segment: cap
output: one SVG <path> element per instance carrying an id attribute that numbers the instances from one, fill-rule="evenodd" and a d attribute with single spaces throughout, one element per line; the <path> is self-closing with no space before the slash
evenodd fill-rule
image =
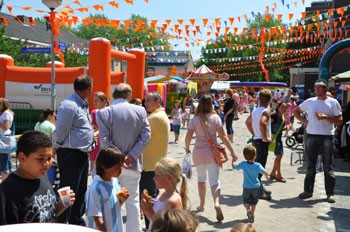
<path id="1" fill-rule="evenodd" d="M 328 87 L 328 82 L 325 80 L 320 79 L 322 80 L 317 80 L 314 85 L 315 86 L 319 86 Z"/>

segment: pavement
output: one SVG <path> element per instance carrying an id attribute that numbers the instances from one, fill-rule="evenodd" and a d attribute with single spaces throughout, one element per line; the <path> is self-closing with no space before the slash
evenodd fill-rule
<path id="1" fill-rule="evenodd" d="M 305 200 L 299 199 L 298 196 L 303 190 L 306 162 L 294 162 L 299 158 L 295 153 L 293 156 L 293 161 L 291 166 L 290 159 L 292 150 L 284 146 L 284 156 L 282 160 L 282 174 L 288 182 L 282 183 L 271 180 L 262 179 L 264 185 L 267 189 L 272 191 L 272 200 L 268 201 L 264 200 L 259 200 L 255 214 L 255 220 L 254 225 L 257 231 L 261 232 L 266 231 L 281 231 L 285 232 L 304 231 L 336 231 L 343 232 L 350 231 L 350 163 L 339 159 L 334 159 L 334 169 L 336 177 L 335 198 L 337 203 L 331 204 L 326 201 L 323 172 L 317 173 L 315 183 L 315 191 L 312 198 Z M 232 170 L 230 162 L 226 162 L 223 167 L 220 174 L 222 193 L 220 201 L 222 205 L 222 210 L 224 215 L 224 219 L 222 223 L 217 223 L 213 202 L 211 195 L 209 185 L 207 189 L 205 211 L 197 214 L 198 219 L 200 223 L 197 231 L 205 232 L 222 231 L 229 231 L 234 224 L 242 222 L 248 223 L 245 209 L 242 204 L 242 191 L 243 175 L 242 171 Z M 242 114 L 239 120 L 233 122 L 233 127 L 235 132 L 233 146 L 238 156 L 238 161 L 244 160 L 242 152 L 247 140 L 250 136 L 244 122 L 249 114 Z M 184 149 L 184 140 L 186 133 L 186 129 L 181 129 L 179 143 L 175 145 L 173 132 L 171 135 L 169 146 L 169 156 L 175 158 L 181 163 L 185 154 Z M 199 199 L 197 187 L 197 174 L 194 166 L 192 179 L 188 180 L 188 188 L 191 210 L 195 210 L 199 203 Z M 268 173 L 272 168 L 274 160 L 274 154 L 270 151 L 266 167 Z M 191 150 L 193 148 L 194 140 L 192 140 Z"/>
<path id="2" fill-rule="evenodd" d="M 272 200 L 268 201 L 264 200 L 259 200 L 255 214 L 255 220 L 254 225 L 257 231 L 261 232 L 280 231 L 287 232 L 304 231 L 331 232 L 335 231 L 344 232 L 350 232 L 350 162 L 345 162 L 341 159 L 334 159 L 334 169 L 336 177 L 335 195 L 336 203 L 331 204 L 326 201 L 326 197 L 324 185 L 324 177 L 323 173 L 317 173 L 315 183 L 315 190 L 312 198 L 305 200 L 298 199 L 298 196 L 303 190 L 306 163 L 302 162 L 294 162 L 299 158 L 294 153 L 292 165 L 290 163 L 292 150 L 284 146 L 284 156 L 282 160 L 282 174 L 288 183 L 281 183 L 274 180 L 268 180 L 262 179 L 264 185 L 267 189 L 272 191 Z M 225 231 L 229 231 L 234 224 L 243 222 L 248 223 L 245 209 L 242 204 L 242 190 L 243 176 L 242 171 L 233 170 L 229 162 L 224 164 L 220 174 L 222 193 L 220 201 L 222 205 L 222 210 L 224 215 L 224 219 L 222 223 L 217 223 L 213 202 L 211 195 L 209 185 L 207 189 L 205 211 L 201 213 L 197 213 L 197 217 L 200 223 L 197 231 L 204 232 Z M 242 114 L 239 120 L 233 122 L 233 127 L 235 132 L 233 146 L 238 156 L 238 161 L 244 160 L 242 151 L 250 135 L 245 126 L 245 120 L 249 114 Z M 186 129 L 181 129 L 179 143 L 174 143 L 174 134 L 171 133 L 168 155 L 176 159 L 181 163 L 185 154 L 184 147 L 184 140 L 186 133 Z M 188 191 L 190 202 L 190 208 L 194 211 L 199 204 L 199 199 L 197 187 L 197 174 L 194 166 L 192 179 L 188 180 Z M 270 151 L 266 167 L 268 173 L 272 168 L 274 160 L 274 154 Z M 194 142 L 193 138 L 191 148 L 193 149 Z M 123 207 L 123 213 L 125 216 L 125 207 Z M 296 129 L 300 125 L 295 125 Z M 91 183 L 91 177 L 88 182 Z"/>

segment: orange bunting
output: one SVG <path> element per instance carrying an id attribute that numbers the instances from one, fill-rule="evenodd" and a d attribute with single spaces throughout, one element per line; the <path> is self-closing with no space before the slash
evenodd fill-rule
<path id="1" fill-rule="evenodd" d="M 33 18 L 32 17 L 28 17 L 28 20 L 31 26 L 35 26 L 36 24 Z"/>
<path id="2" fill-rule="evenodd" d="M 154 29 L 155 29 L 157 22 L 157 20 L 151 20 L 151 28 Z"/>
<path id="3" fill-rule="evenodd" d="M 270 18 L 270 15 L 268 14 L 266 14 L 265 17 L 266 22 L 269 22 Z"/>
<path id="4" fill-rule="evenodd" d="M 328 17 L 329 17 L 333 15 L 333 9 L 328 9 Z"/>
<path id="5" fill-rule="evenodd" d="M 33 7 L 22 7 L 23 10 L 27 11 L 31 9 Z"/>
<path id="6" fill-rule="evenodd" d="M 118 9 L 119 8 L 119 4 L 117 2 L 113 1 L 107 3 L 113 7 L 117 8 Z"/>
<path id="7" fill-rule="evenodd" d="M 281 20 L 283 15 L 282 14 L 278 14 L 277 16 L 277 20 Z"/>
<path id="8" fill-rule="evenodd" d="M 294 15 L 295 14 L 291 13 L 289 15 L 289 20 L 293 20 L 292 19 Z"/>
<path id="9" fill-rule="evenodd" d="M 134 4 L 133 0 L 125 0 L 126 3 L 132 5 Z"/>
<path id="10" fill-rule="evenodd" d="M 81 7 L 82 6 L 80 2 L 77 0 L 76 0 L 72 3 L 78 5 Z"/>
<path id="11" fill-rule="evenodd" d="M 200 26 L 196 25 L 198 26 L 195 26 L 196 30 L 196 32 L 199 32 L 200 30 Z"/>
<path id="12" fill-rule="evenodd" d="M 220 18 L 216 18 L 214 19 L 215 21 L 215 26 L 219 26 L 220 20 Z"/>
<path id="13" fill-rule="evenodd" d="M 23 23 L 19 17 L 13 16 L 14 19 L 18 22 L 22 24 L 23 24 Z"/>
<path id="14" fill-rule="evenodd" d="M 202 20 L 203 24 L 203 27 L 206 27 L 208 20 L 207 18 L 203 18 Z"/>
<path id="15" fill-rule="evenodd" d="M 182 26 L 183 20 L 183 19 L 179 19 L 177 20 L 180 26 L 181 24 Z"/>
<path id="16" fill-rule="evenodd" d="M 11 15 L 12 15 L 12 11 L 13 7 L 10 5 L 6 5 L 7 8 L 10 14 Z"/>
<path id="17" fill-rule="evenodd" d="M 4 26 L 8 26 L 8 22 L 6 18 L 5 17 L 1 17 L 0 20 L 4 25 Z"/>
<path id="18" fill-rule="evenodd" d="M 302 18 L 303 21 L 306 17 L 306 12 L 301 12 Z"/>
<path id="19" fill-rule="evenodd" d="M 234 22 L 234 18 L 228 18 L 230 23 L 231 26 Z"/>
<path id="20" fill-rule="evenodd" d="M 195 19 L 189 19 L 190 22 L 193 27 L 195 23 Z"/>

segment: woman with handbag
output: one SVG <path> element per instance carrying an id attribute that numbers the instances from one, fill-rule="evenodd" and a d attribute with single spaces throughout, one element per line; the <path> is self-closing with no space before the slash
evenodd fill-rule
<path id="1" fill-rule="evenodd" d="M 282 132 L 282 130 L 285 126 L 285 122 L 284 115 L 287 107 L 286 103 L 280 102 L 277 107 L 276 112 L 272 115 L 271 116 L 271 129 L 274 139 L 273 143 L 275 143 L 274 153 L 276 157 L 275 159 L 273 168 L 270 174 L 270 179 L 275 179 L 279 182 L 286 183 L 286 179 L 282 176 L 281 171 L 281 161 L 283 154 Z"/>
<path id="2" fill-rule="evenodd" d="M 2 138 L 6 136 L 9 136 L 13 134 L 10 128 L 13 122 L 14 118 L 14 113 L 11 111 L 9 102 L 8 100 L 4 98 L 0 98 L 0 138 Z M 2 181 L 4 181 L 12 170 L 12 161 L 11 154 L 9 153 L 0 153 L 0 172 L 2 175 Z M 2 141 L 0 142 L 4 142 L 6 141 Z"/>
<path id="3" fill-rule="evenodd" d="M 197 136 L 193 152 L 193 159 L 198 175 L 198 188 L 200 204 L 197 208 L 198 212 L 203 212 L 205 204 L 206 186 L 207 178 L 209 182 L 216 212 L 216 217 L 218 221 L 222 221 L 224 219 L 219 200 L 221 192 L 219 177 L 220 166 L 222 163 L 217 163 L 214 157 L 213 145 L 217 146 L 220 145 L 216 138 L 217 133 L 228 149 L 232 157 L 232 162 L 234 162 L 237 158 L 236 154 L 229 141 L 228 138 L 224 132 L 222 123 L 218 114 L 213 110 L 211 97 L 208 95 L 203 95 L 200 99 L 194 118 L 191 118 L 185 140 L 185 149 L 187 154 L 191 153 L 190 145 L 194 132 Z"/>

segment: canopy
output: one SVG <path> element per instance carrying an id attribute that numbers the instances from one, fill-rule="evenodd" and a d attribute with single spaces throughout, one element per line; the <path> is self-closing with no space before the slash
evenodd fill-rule
<path id="1" fill-rule="evenodd" d="M 350 82 L 350 70 L 345 72 L 335 75 L 337 76 L 335 76 L 331 77 L 330 80 L 334 80 L 334 81 L 343 83 L 344 82 Z"/>
<path id="2" fill-rule="evenodd" d="M 218 74 L 209 69 L 204 63 L 203 65 L 198 68 L 194 71 L 192 73 L 186 80 L 190 80 L 198 83 L 198 92 L 201 93 L 208 93 L 214 81 L 227 80 L 229 79 L 229 74 L 226 73 Z"/>
<path id="3" fill-rule="evenodd" d="M 162 75 L 159 75 L 150 77 L 144 79 L 144 83 L 155 83 L 172 82 L 185 82 L 185 80 L 178 76 L 168 76 Z"/>

